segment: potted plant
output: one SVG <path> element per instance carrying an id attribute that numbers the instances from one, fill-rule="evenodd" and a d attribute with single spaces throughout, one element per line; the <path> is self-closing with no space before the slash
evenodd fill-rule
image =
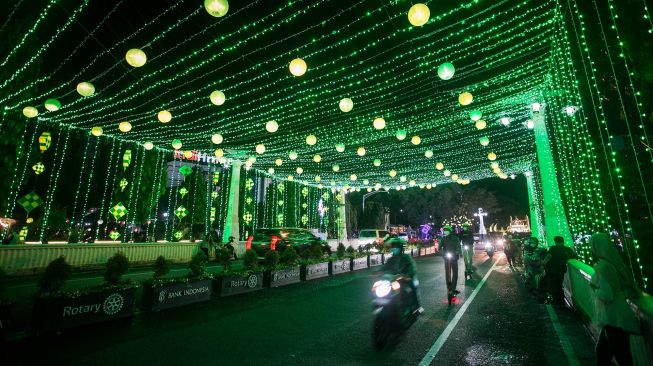
<path id="1" fill-rule="evenodd" d="M 351 258 L 346 257 L 346 251 L 345 247 L 343 243 L 339 243 L 337 249 L 336 254 L 336 258 L 331 258 L 329 266 L 329 274 L 332 275 L 343 273 L 351 271 Z"/>
<path id="2" fill-rule="evenodd" d="M 0 339 L 4 339 L 4 332 L 7 326 L 9 316 L 11 309 L 14 304 L 5 294 L 6 288 L 6 273 L 0 267 Z"/>
<path id="3" fill-rule="evenodd" d="M 223 271 L 215 276 L 214 286 L 216 287 L 214 292 L 222 296 L 229 296 L 259 290 L 263 288 L 263 272 L 258 265 L 258 256 L 254 250 L 248 249 L 243 256 L 243 261 L 244 269 L 239 271 L 233 271 L 230 266 L 223 267 Z"/>
<path id="4" fill-rule="evenodd" d="M 304 257 L 301 262 L 301 280 L 305 281 L 329 276 L 329 263 L 325 256 L 325 252 L 320 244 L 311 246 L 310 250 L 303 251 Z"/>
<path id="5" fill-rule="evenodd" d="M 293 246 L 287 246 L 280 256 L 277 251 L 269 251 L 265 256 L 267 270 L 265 274 L 265 281 L 267 286 L 273 287 L 277 287 L 300 282 L 300 275 L 299 256 Z M 276 255 L 272 253 L 277 253 Z"/>
<path id="6" fill-rule="evenodd" d="M 356 270 L 368 268 L 368 259 L 366 254 L 362 250 L 356 251 L 351 245 L 347 247 L 346 252 L 351 261 L 351 270 L 355 271 Z"/>
<path id="7" fill-rule="evenodd" d="M 60 330 L 77 326 L 133 316 L 135 297 L 135 293 L 138 285 L 128 280 L 124 281 L 122 277 L 127 271 L 129 267 L 128 259 L 121 253 L 117 253 L 107 261 L 104 277 L 106 282 L 101 285 L 83 289 L 71 290 L 63 288 L 64 283 L 71 275 L 71 268 L 63 256 L 51 261 L 38 282 L 38 289 L 33 310 L 33 325 L 37 331 Z"/>
<path id="8" fill-rule="evenodd" d="M 208 258 L 202 251 L 194 255 L 188 265 L 189 269 L 189 273 L 183 276 L 170 278 L 165 278 L 169 271 L 168 262 L 163 256 L 159 256 L 154 265 L 154 271 L 153 278 L 144 283 L 142 308 L 148 310 L 157 311 L 209 300 L 212 292 L 212 276 L 206 272 L 206 265 Z"/>

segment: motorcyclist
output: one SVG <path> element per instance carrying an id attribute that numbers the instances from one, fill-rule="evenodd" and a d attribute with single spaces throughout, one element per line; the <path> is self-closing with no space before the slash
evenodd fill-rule
<path id="1" fill-rule="evenodd" d="M 472 233 L 470 229 L 470 225 L 466 223 L 462 225 L 462 231 L 460 234 L 460 239 L 463 247 L 462 249 L 465 266 L 465 275 L 470 277 L 473 272 L 473 266 L 474 244 L 474 238 Z"/>
<path id="2" fill-rule="evenodd" d="M 410 278 L 411 280 L 407 282 L 411 289 L 410 293 L 412 294 L 411 299 L 413 306 L 412 308 L 420 313 L 424 312 L 421 306 L 417 275 L 416 265 L 412 257 L 404 253 L 404 242 L 400 239 L 396 237 L 389 237 L 385 242 L 386 245 L 391 245 L 392 256 L 384 265 L 382 271 L 385 273 L 395 275 L 403 275 Z"/>
<path id="3" fill-rule="evenodd" d="M 457 287 L 458 267 L 458 262 L 461 252 L 460 238 L 454 234 L 450 226 L 444 226 L 444 237 L 440 246 L 443 254 L 445 267 L 445 277 L 448 291 L 451 296 L 455 296 L 460 292 L 455 288 Z"/>

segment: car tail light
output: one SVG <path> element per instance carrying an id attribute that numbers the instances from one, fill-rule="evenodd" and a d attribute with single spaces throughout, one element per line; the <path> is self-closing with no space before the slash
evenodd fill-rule
<path id="1" fill-rule="evenodd" d="M 251 248 L 252 243 L 253 239 L 253 236 L 249 236 L 246 242 L 246 250 L 252 249 Z"/>

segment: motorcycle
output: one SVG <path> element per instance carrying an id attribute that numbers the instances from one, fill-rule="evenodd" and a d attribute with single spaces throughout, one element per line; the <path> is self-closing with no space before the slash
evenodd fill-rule
<path id="1" fill-rule="evenodd" d="M 376 349 L 381 349 L 385 347 L 389 340 L 400 335 L 410 327 L 417 319 L 419 312 L 412 303 L 411 299 L 413 288 L 409 283 L 413 280 L 407 276 L 386 274 L 373 284 L 372 290 L 374 297 L 372 302 L 374 319 L 372 329 L 372 343 Z"/>
<path id="2" fill-rule="evenodd" d="M 489 258 L 492 258 L 496 250 L 496 249 L 492 242 L 491 241 L 487 241 L 485 245 L 485 249 L 487 254 Z"/>

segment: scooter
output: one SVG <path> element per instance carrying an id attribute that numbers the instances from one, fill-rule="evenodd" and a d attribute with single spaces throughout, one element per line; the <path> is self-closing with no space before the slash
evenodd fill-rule
<path id="1" fill-rule="evenodd" d="M 468 244 L 464 244 L 463 247 L 463 255 L 465 267 L 465 279 L 471 279 L 474 271 L 473 264 L 473 248 L 472 246 Z"/>
<path id="2" fill-rule="evenodd" d="M 391 339 L 396 338 L 409 328 L 417 319 L 419 312 L 416 308 L 416 304 L 412 304 L 411 300 L 413 288 L 409 283 L 413 280 L 407 276 L 386 274 L 373 284 L 372 290 L 374 297 L 372 302 L 374 318 L 372 328 L 372 340 L 373 346 L 377 349 L 381 349 L 385 347 Z"/>

